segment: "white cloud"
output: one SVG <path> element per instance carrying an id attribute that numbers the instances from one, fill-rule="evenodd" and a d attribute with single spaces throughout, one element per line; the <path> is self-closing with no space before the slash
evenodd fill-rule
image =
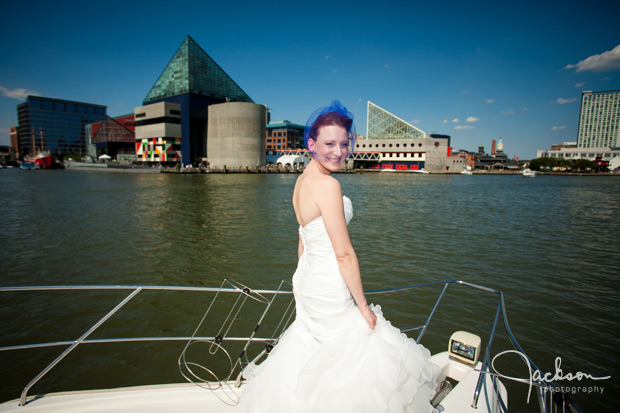
<path id="1" fill-rule="evenodd" d="M 495 100 L 493 99 L 486 99 L 486 103 L 487 103 L 491 104 L 495 102 Z"/>
<path id="2" fill-rule="evenodd" d="M 571 69 L 576 68 L 576 72 L 581 72 L 590 70 L 596 72 L 602 72 L 607 71 L 620 70 L 620 44 L 613 49 L 600 54 L 593 55 L 585 59 L 574 65 L 570 64 L 564 67 L 567 69 Z"/>
<path id="3" fill-rule="evenodd" d="M 384 68 L 388 68 L 391 66 L 388 64 L 384 64 Z"/>
<path id="4" fill-rule="evenodd" d="M 566 126 L 564 125 L 560 126 L 554 126 L 550 129 L 553 130 L 559 130 L 566 129 Z"/>
<path id="5" fill-rule="evenodd" d="M 584 86 L 585 84 L 585 82 L 578 82 L 580 83 L 576 83 L 575 86 L 576 88 L 580 88 Z"/>
<path id="6" fill-rule="evenodd" d="M 28 95 L 39 95 L 37 92 L 31 91 L 25 89 L 19 88 L 11 90 L 8 89 L 0 85 L 0 93 L 5 96 L 16 99 L 21 100 L 25 100 Z"/>
<path id="7" fill-rule="evenodd" d="M 527 107 L 522 108 L 522 111 L 529 111 L 529 107 L 525 106 Z"/>
<path id="8" fill-rule="evenodd" d="M 331 58 L 331 55 L 326 55 L 325 58 L 325 60 L 327 60 Z"/>
<path id="9" fill-rule="evenodd" d="M 458 125 L 454 127 L 454 130 L 461 130 L 468 129 L 472 129 L 475 127 L 472 125 Z"/>
<path id="10" fill-rule="evenodd" d="M 338 71 L 338 69 L 334 69 L 333 72 L 333 73 L 337 73 Z"/>
<path id="11" fill-rule="evenodd" d="M 445 124 L 449 123 L 448 122 L 447 118 L 446 120 L 445 118 L 442 123 Z"/>
<path id="12" fill-rule="evenodd" d="M 452 121 L 452 123 L 459 123 L 459 119 L 458 118 L 454 118 Z"/>
<path id="13" fill-rule="evenodd" d="M 411 122 L 410 123 L 415 125 L 419 125 L 423 122 L 419 119 L 413 119 L 409 121 Z"/>
<path id="14" fill-rule="evenodd" d="M 577 101 L 577 99 L 575 98 L 563 99 L 565 98 L 559 98 L 555 100 L 550 102 L 551 104 L 556 103 L 562 105 L 570 103 Z"/>
<path id="15" fill-rule="evenodd" d="M 511 109 L 503 111 L 502 110 L 501 114 L 506 115 L 514 115 L 515 113 L 515 111 Z"/>
<path id="16" fill-rule="evenodd" d="M 476 122 L 480 120 L 479 118 L 473 116 L 469 116 L 466 120 L 466 122 L 471 123 L 472 123 Z"/>

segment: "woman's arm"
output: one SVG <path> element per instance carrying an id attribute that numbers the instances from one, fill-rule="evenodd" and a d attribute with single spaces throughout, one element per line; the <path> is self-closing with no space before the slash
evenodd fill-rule
<path id="1" fill-rule="evenodd" d="M 300 259 L 302 255 L 304 250 L 303 243 L 301 235 L 301 233 L 299 233 L 298 252 L 298 260 Z"/>
<path id="2" fill-rule="evenodd" d="M 369 307 L 365 296 L 357 257 L 349 238 L 348 230 L 344 214 L 344 206 L 339 182 L 335 179 L 330 177 L 321 183 L 321 190 L 316 192 L 316 202 L 319 207 L 329 237 L 332 243 L 341 275 L 344 281 L 352 295 L 357 305 L 359 310 L 371 329 L 374 329 L 376 322 L 376 315 Z"/>

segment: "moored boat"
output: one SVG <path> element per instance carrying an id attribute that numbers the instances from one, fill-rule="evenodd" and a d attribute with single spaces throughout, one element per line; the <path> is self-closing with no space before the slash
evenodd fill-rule
<path id="1" fill-rule="evenodd" d="M 522 172 L 522 176 L 525 177 L 530 178 L 534 178 L 536 175 L 536 173 L 528 168 L 525 168 Z"/>
<path id="2" fill-rule="evenodd" d="M 34 161 L 34 165 L 36 169 L 60 169 L 64 168 L 63 164 L 58 162 L 52 155 L 49 151 L 41 151 L 35 156 Z"/>

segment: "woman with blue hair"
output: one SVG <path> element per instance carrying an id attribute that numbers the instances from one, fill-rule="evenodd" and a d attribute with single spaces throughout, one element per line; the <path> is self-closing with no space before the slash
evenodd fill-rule
<path id="1" fill-rule="evenodd" d="M 296 304 L 296 319 L 283 335 L 266 360 L 258 366 L 250 365 L 244 372 L 247 384 L 240 398 L 247 412 L 432 412 L 430 399 L 434 394 L 435 382 L 440 370 L 431 362 L 429 351 L 403 334 L 383 317 L 380 306 L 368 305 L 364 292 L 357 256 L 349 238 L 347 226 L 353 215 L 352 203 L 341 191 L 340 183 L 331 174 L 338 171 L 354 148 L 356 135 L 352 114 L 335 99 L 331 105 L 317 110 L 310 117 L 304 131 L 305 144 L 313 157 L 297 180 L 293 194 L 293 205 L 299 226 L 298 267 L 293 276 L 293 288 Z"/>

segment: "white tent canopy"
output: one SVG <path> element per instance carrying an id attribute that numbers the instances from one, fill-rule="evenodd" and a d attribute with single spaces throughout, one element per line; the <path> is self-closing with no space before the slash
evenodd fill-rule
<path id="1" fill-rule="evenodd" d="M 277 159 L 276 164 L 280 163 L 282 166 L 286 166 L 286 164 L 290 164 L 291 166 L 295 164 L 301 164 L 305 163 L 305 157 L 300 155 L 283 155 Z"/>
<path id="2" fill-rule="evenodd" d="M 108 160 L 112 158 L 110 156 L 106 154 L 103 154 L 98 157 L 99 160 Z"/>

